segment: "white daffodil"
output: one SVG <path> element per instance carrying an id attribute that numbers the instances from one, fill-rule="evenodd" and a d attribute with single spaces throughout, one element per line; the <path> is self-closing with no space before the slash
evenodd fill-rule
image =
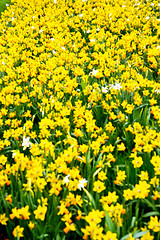
<path id="1" fill-rule="evenodd" d="M 23 137 L 23 144 L 22 142 L 23 150 L 24 150 L 28 147 L 32 145 L 33 144 L 29 141 L 30 139 L 30 137 L 27 137 L 27 139 L 24 135 Z"/>
<path id="2" fill-rule="evenodd" d="M 65 177 L 63 181 L 63 184 L 65 184 L 69 182 L 70 180 L 69 181 L 70 174 L 69 174 L 66 176 Z"/>
<path id="3" fill-rule="evenodd" d="M 43 31 L 43 29 L 40 29 L 39 33 L 41 34 Z"/>
<path id="4" fill-rule="evenodd" d="M 82 187 L 83 189 L 88 181 L 84 178 L 84 179 L 79 180 L 78 189 L 81 190 L 82 190 Z"/>
<path id="5" fill-rule="evenodd" d="M 120 90 L 122 87 L 121 83 L 117 83 L 117 82 L 114 84 L 110 84 L 110 89 Z"/>
<path id="6" fill-rule="evenodd" d="M 107 87 L 102 87 L 102 91 L 103 93 L 107 93 L 108 91 L 108 87 L 106 86 Z"/>
<path id="7" fill-rule="evenodd" d="M 100 71 L 93 69 L 92 70 L 89 75 L 91 74 L 92 76 L 96 76 L 96 74 Z"/>
<path id="8" fill-rule="evenodd" d="M 18 150 L 13 150 L 11 151 L 12 153 L 12 158 L 14 158 L 18 152 L 19 153 L 21 152 Z"/>

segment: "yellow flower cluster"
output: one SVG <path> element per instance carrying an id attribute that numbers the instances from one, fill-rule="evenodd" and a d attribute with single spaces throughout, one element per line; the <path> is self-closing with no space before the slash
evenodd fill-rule
<path id="1" fill-rule="evenodd" d="M 160 5 L 158 0 L 96 0 L 12 0 L 6 11 L 2 13 L 0 21 L 0 224 L 5 226 L 10 238 L 41 239 L 70 239 L 73 235 L 77 239 L 107 240 L 112 239 L 158 239 L 160 230 L 159 216 L 160 196 L 159 180 L 160 176 L 160 74 Z"/>

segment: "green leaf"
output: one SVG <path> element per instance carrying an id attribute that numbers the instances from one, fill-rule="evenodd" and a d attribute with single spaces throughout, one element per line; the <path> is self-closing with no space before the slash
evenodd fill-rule
<path id="1" fill-rule="evenodd" d="M 76 228 L 76 232 L 79 236 L 83 237 L 83 236 L 82 232 L 81 232 L 77 229 Z"/>
<path id="2" fill-rule="evenodd" d="M 88 189 L 83 188 L 83 189 L 87 195 L 89 200 L 92 204 L 95 209 L 96 209 L 96 205 L 95 201 L 92 196 L 87 190 Z"/>
<path id="3" fill-rule="evenodd" d="M 133 238 L 136 239 L 142 236 L 148 232 L 148 231 L 143 232 L 145 231 L 138 232 L 140 231 L 138 230 L 134 233 Z M 126 235 L 121 238 L 120 240 L 124 240 L 130 237 L 130 234 L 133 234 L 131 233 L 128 234 Z"/>
<path id="4" fill-rule="evenodd" d="M 136 219 L 135 215 L 133 218 L 132 216 L 131 227 L 132 228 L 133 228 L 135 224 Z"/>
<path id="5" fill-rule="evenodd" d="M 86 162 L 88 165 L 91 159 L 90 149 L 89 148 L 88 153 L 86 158 Z"/>
<path id="6" fill-rule="evenodd" d="M 154 206 L 149 200 L 145 199 L 141 200 L 154 210 L 156 210 L 155 204 Z"/>
<path id="7" fill-rule="evenodd" d="M 100 172 L 102 168 L 99 168 L 94 172 L 93 177 L 95 180 L 95 176 Z"/>
<path id="8" fill-rule="evenodd" d="M 143 215 L 143 217 L 148 217 L 156 215 L 160 215 L 160 213 L 155 211 L 151 212 L 150 212 Z"/>
<path id="9" fill-rule="evenodd" d="M 38 239 L 42 239 L 49 236 L 47 235 L 49 234 L 43 234 L 40 236 L 36 238 Z"/>
<path id="10" fill-rule="evenodd" d="M 125 240 L 125 239 L 130 237 L 128 236 L 132 233 L 130 233 L 126 235 L 121 238 L 120 240 Z"/>
<path id="11" fill-rule="evenodd" d="M 97 164 L 101 159 L 103 154 L 103 151 L 102 151 L 99 156 L 97 160 Z"/>
<path id="12" fill-rule="evenodd" d="M 59 234 L 56 235 L 56 240 L 61 240 L 61 236 L 60 238 Z"/>
<path id="13" fill-rule="evenodd" d="M 81 80 L 81 85 L 83 91 L 86 87 L 88 85 L 82 81 Z"/>
<path id="14" fill-rule="evenodd" d="M 115 227 L 112 220 L 107 211 L 105 211 L 105 217 L 107 224 L 107 225 L 109 229 L 112 233 L 116 233 Z"/>
<path id="15" fill-rule="evenodd" d="M 140 232 L 133 235 L 133 236 L 135 239 L 140 237 L 147 233 L 149 231 L 144 231 L 146 232 L 142 231 Z"/>
<path id="16" fill-rule="evenodd" d="M 150 112 L 151 110 L 151 106 L 149 109 L 148 107 L 147 116 L 148 114 L 147 118 L 146 125 L 149 125 L 149 122 L 151 114 Z"/>

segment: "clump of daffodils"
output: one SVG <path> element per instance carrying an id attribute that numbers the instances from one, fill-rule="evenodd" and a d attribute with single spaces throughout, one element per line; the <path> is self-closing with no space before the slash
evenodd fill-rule
<path id="1" fill-rule="evenodd" d="M 159 186 L 160 178 L 160 135 L 159 131 L 160 119 L 160 100 L 159 96 L 160 88 L 160 24 L 159 15 L 160 5 L 157 0 L 152 1 L 132 0 L 128 1 L 120 0 L 99 0 L 95 1 L 89 0 L 23 0 L 12 0 L 10 5 L 6 5 L 7 9 L 1 14 L 0 25 L 0 188 L 0 223 L 6 230 L 9 239 L 22 238 L 33 239 L 69 239 L 73 237 L 77 239 L 107 240 L 112 239 L 159 239 L 160 225 L 159 220 L 160 190 Z"/>

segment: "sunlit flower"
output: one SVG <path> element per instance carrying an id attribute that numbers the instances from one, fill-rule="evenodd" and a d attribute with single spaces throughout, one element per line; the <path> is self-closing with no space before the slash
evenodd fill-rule
<path id="1" fill-rule="evenodd" d="M 148 228 L 154 231 L 155 232 L 159 232 L 160 230 L 160 219 L 159 221 L 157 216 L 153 217 L 151 215 L 150 220 L 148 223 Z"/>
<path id="2" fill-rule="evenodd" d="M 93 191 L 97 191 L 95 192 L 99 193 L 106 189 L 105 184 L 104 186 L 104 182 L 103 182 L 99 180 L 94 182 L 94 186 Z"/>
<path id="3" fill-rule="evenodd" d="M 91 75 L 96 77 L 96 76 L 99 71 L 94 69 L 90 72 Z"/>
<path id="4" fill-rule="evenodd" d="M 106 233 L 107 234 L 103 236 L 103 239 L 106 240 L 112 240 L 110 239 L 114 240 L 118 240 L 117 235 L 116 233 L 111 233 L 113 232 L 109 231 Z"/>
<path id="5" fill-rule="evenodd" d="M 7 225 L 7 221 L 9 220 L 8 216 L 7 218 L 5 212 L 4 214 L 0 214 L 0 224 L 5 225 Z"/>
<path id="6" fill-rule="evenodd" d="M 87 0 L 62 1 L 58 0 L 12 0 L 13 4 L 6 5 L 7 9 L 1 14 L 0 29 L 0 160 L 0 201 L 1 205 L 0 224 L 15 227 L 13 234 L 17 240 L 24 235 L 24 239 L 32 238 L 32 234 L 38 237 L 39 225 L 46 225 L 43 232 L 44 237 L 51 230 L 49 225 L 56 215 L 56 232 L 60 238 L 70 238 L 73 234 L 68 231 L 76 231 L 77 238 L 98 240 L 123 238 L 134 239 L 137 231 L 141 240 L 156 238 L 160 229 L 158 215 L 151 217 L 145 231 L 140 229 L 141 225 L 146 225 L 147 218 L 143 218 L 143 212 L 149 215 L 146 203 L 152 208 L 155 215 L 158 207 L 160 196 L 159 187 L 160 165 L 160 135 L 159 131 L 160 119 L 160 88 L 159 75 L 160 45 L 159 41 L 160 31 L 160 22 L 159 15 L 160 5 L 158 0 L 151 1 Z M 142 221 L 129 221 L 134 219 L 134 214 L 136 206 L 140 206 L 139 217 Z M 110 231 L 116 229 L 118 234 Z M 125 224 L 125 219 L 130 220 Z"/>
<path id="7" fill-rule="evenodd" d="M 122 143 L 117 145 L 118 151 L 124 151 L 126 148 L 123 142 Z"/>
<path id="8" fill-rule="evenodd" d="M 28 225 L 30 229 L 33 229 L 35 225 L 34 223 L 30 221 Z"/>
<path id="9" fill-rule="evenodd" d="M 44 206 L 39 205 L 37 209 L 34 211 L 35 217 L 35 219 L 41 219 L 39 220 L 44 221 L 46 212 L 47 212 L 47 208 L 48 207 Z"/>
<path id="10" fill-rule="evenodd" d="M 70 180 L 69 181 L 70 174 L 69 174 L 66 176 L 65 177 L 63 181 L 64 184 L 68 183 Z"/>
<path id="11" fill-rule="evenodd" d="M 30 137 L 27 137 L 27 139 L 24 135 L 23 137 L 23 143 L 22 141 L 23 150 L 24 150 L 30 146 L 33 144 L 29 141 L 30 139 Z"/>
<path id="12" fill-rule="evenodd" d="M 79 180 L 78 189 L 81 190 L 85 187 L 86 187 L 88 181 L 84 178 L 84 179 Z"/>
<path id="13" fill-rule="evenodd" d="M 14 237 L 18 238 L 18 239 L 24 236 L 23 234 L 24 228 L 19 226 L 19 225 L 15 228 L 14 228 L 13 232 L 12 232 Z"/>

